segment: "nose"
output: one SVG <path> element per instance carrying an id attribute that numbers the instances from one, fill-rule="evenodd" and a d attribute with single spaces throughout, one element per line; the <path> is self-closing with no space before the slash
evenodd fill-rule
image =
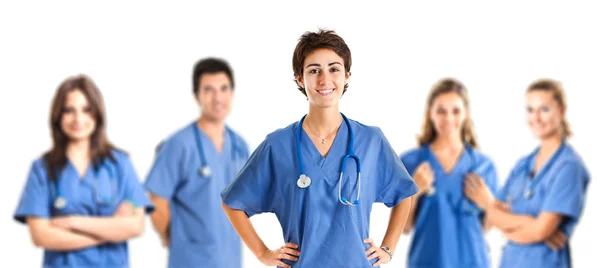
<path id="1" fill-rule="evenodd" d="M 319 87 L 325 87 L 331 84 L 331 75 L 326 72 L 323 72 L 319 77 L 318 83 Z"/>
<path id="2" fill-rule="evenodd" d="M 541 120 L 541 114 L 539 110 L 535 110 L 537 111 L 534 111 L 533 116 L 533 120 L 536 122 L 540 122 Z"/>
<path id="3" fill-rule="evenodd" d="M 75 111 L 74 115 L 74 119 L 75 123 L 80 124 L 82 120 L 84 115 L 82 111 L 76 110 L 78 111 Z"/>

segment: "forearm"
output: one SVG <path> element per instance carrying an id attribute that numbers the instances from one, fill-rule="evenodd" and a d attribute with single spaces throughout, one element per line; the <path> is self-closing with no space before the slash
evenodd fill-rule
<path id="1" fill-rule="evenodd" d="M 138 208 L 132 215 L 128 216 L 96 217 L 92 217 L 78 216 L 74 219 L 74 223 L 71 227 L 78 232 L 84 233 L 98 238 L 105 241 L 112 242 L 121 242 L 134 237 L 138 236 L 143 232 L 144 218 L 143 219 L 144 213 L 143 208 Z"/>
<path id="2" fill-rule="evenodd" d="M 32 240 L 35 246 L 41 247 L 48 250 L 59 251 L 69 251 L 82 249 L 102 244 L 101 240 L 94 237 L 83 234 L 76 233 L 72 231 L 53 226 L 49 224 L 48 220 L 37 219 L 37 223 L 29 223 L 35 221 L 28 219 L 29 228 Z"/>
<path id="3" fill-rule="evenodd" d="M 414 226 L 416 222 L 417 218 L 417 207 L 418 201 L 421 197 L 422 193 L 418 193 L 410 197 L 411 200 L 411 204 L 407 218 L 406 223 L 403 229 L 404 233 L 410 233 L 415 226 Z"/>
<path id="4" fill-rule="evenodd" d="M 155 211 L 150 215 L 154 228 L 160 237 L 163 243 L 163 246 L 167 246 L 169 243 L 169 236 L 170 220 L 171 218 L 169 200 L 154 194 L 150 194 L 150 198 L 155 207 Z"/>
<path id="5" fill-rule="evenodd" d="M 406 198 L 397 205 L 392 208 L 389 221 L 387 230 L 381 245 L 386 246 L 390 248 L 393 253 L 398 241 L 401 235 L 403 230 L 405 230 L 405 225 L 409 216 L 411 209 L 412 202 L 412 198 Z"/>
<path id="6" fill-rule="evenodd" d="M 562 219 L 562 216 L 557 214 L 551 213 L 541 213 L 538 217 L 527 223 L 526 223 L 515 229 L 504 231 L 503 232 L 507 239 L 513 242 L 521 244 L 529 244 L 543 242 L 549 237 L 557 230 Z"/>
<path id="7" fill-rule="evenodd" d="M 155 212 L 151 214 L 151 220 L 155 230 L 163 241 L 168 241 L 169 233 L 170 216 L 170 212 L 167 207 L 167 209 L 165 210 L 155 210 Z"/>
<path id="8" fill-rule="evenodd" d="M 502 204 L 496 201 L 492 204 L 485 210 L 486 215 L 486 219 L 491 225 L 495 226 L 503 231 L 508 231 L 513 230 L 522 226 L 531 223 L 536 219 L 534 217 L 527 215 L 521 215 L 512 213 L 501 208 Z"/>
<path id="9" fill-rule="evenodd" d="M 259 237 L 250 220 L 244 211 L 233 209 L 229 207 L 224 203 L 221 204 L 232 225 L 245 244 L 251 251 L 254 255 L 260 258 L 260 255 L 269 250 L 260 237 Z"/>

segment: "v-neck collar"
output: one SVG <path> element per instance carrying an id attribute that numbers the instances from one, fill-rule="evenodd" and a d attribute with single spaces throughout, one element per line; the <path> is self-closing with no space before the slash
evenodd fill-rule
<path id="1" fill-rule="evenodd" d="M 540 149 L 539 147 L 537 148 L 530 154 L 528 166 L 528 174 L 535 174 L 532 179 L 533 181 L 537 181 L 554 163 L 562 152 L 566 146 L 566 144 L 564 140 L 563 140 L 560 146 L 555 151 L 549 159 L 545 162 L 537 173 L 533 173 L 535 172 L 535 163 L 538 157 L 538 153 Z"/>
<path id="2" fill-rule="evenodd" d="M 65 168 L 66 169 L 61 172 L 63 173 L 65 172 L 69 172 L 67 169 L 71 169 L 71 172 L 74 172 L 78 181 L 82 181 L 87 180 L 85 179 L 89 177 L 90 172 L 94 169 L 92 162 L 88 163 L 88 164 L 83 174 L 80 174 L 79 171 L 73 162 L 68 158 L 67 159 L 67 164 Z"/>
<path id="3" fill-rule="evenodd" d="M 344 121 L 343 121 L 334 140 L 327 156 L 323 157 L 304 129 L 303 129 L 298 122 L 296 131 L 301 131 L 301 144 L 300 148 L 303 154 L 308 157 L 303 164 L 305 165 L 304 170 L 307 172 L 315 168 L 319 169 L 329 182 L 337 182 L 342 159 L 345 154 L 348 147 L 348 127 Z M 313 164 L 313 168 L 307 168 Z"/>
<path id="4" fill-rule="evenodd" d="M 464 145 L 458 158 L 453 165 L 449 171 L 446 171 L 441 163 L 433 151 L 430 147 L 430 143 L 426 145 L 426 150 L 433 165 L 437 166 L 437 169 L 442 171 L 443 175 L 449 177 L 447 176 L 451 176 L 456 173 L 458 168 L 463 161 L 465 161 L 466 156 L 467 152 L 466 151 L 467 149 Z M 434 170 L 436 170 L 435 167 Z"/>
<path id="5" fill-rule="evenodd" d="M 230 140 L 229 136 L 227 132 L 226 125 L 223 133 L 224 137 L 223 144 L 220 152 L 212 140 L 203 129 L 198 126 L 197 121 L 194 121 L 193 126 L 195 129 L 196 127 L 200 136 L 200 141 L 202 144 L 202 148 L 204 156 L 208 159 L 207 155 L 216 155 L 220 158 L 223 158 L 224 152 L 229 151 L 229 147 Z"/>

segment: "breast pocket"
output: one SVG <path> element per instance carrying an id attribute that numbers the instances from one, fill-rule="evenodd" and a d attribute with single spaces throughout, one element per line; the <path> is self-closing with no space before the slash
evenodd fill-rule
<path id="1" fill-rule="evenodd" d="M 94 181 L 94 186 L 93 201 L 97 207 L 100 215 L 105 216 L 112 216 L 116 212 L 119 205 L 122 200 L 119 200 L 118 196 L 118 191 L 117 178 L 113 177 L 105 172 L 101 172 L 98 177 Z"/>

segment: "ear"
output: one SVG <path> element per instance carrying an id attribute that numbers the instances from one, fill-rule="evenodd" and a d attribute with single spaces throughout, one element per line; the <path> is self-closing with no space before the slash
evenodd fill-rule
<path id="1" fill-rule="evenodd" d="M 200 90 L 196 93 L 192 95 L 194 95 L 194 99 L 196 100 L 197 104 L 200 104 Z"/>
<path id="2" fill-rule="evenodd" d="M 304 82 L 302 77 L 298 75 L 296 75 L 295 78 L 296 81 L 300 87 L 305 88 Z"/>
<path id="3" fill-rule="evenodd" d="M 351 72 L 346 72 L 345 75 L 345 84 L 348 84 L 349 81 L 351 76 Z"/>

